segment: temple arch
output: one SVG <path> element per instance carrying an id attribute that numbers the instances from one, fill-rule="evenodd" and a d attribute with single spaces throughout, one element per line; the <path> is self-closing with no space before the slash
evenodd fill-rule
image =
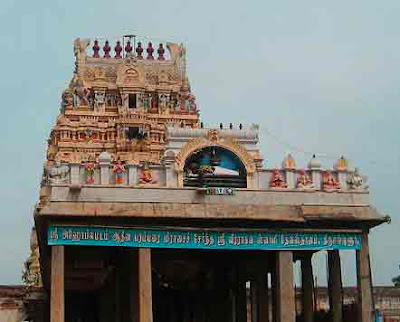
<path id="1" fill-rule="evenodd" d="M 247 188 L 247 173 L 245 165 L 237 155 L 227 148 L 215 145 L 209 145 L 193 151 L 189 154 L 184 163 L 183 172 L 183 186 L 192 187 L 220 187 L 243 188 Z"/>

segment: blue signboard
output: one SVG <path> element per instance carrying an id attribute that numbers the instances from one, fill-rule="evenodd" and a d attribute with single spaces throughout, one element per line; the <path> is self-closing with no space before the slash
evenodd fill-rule
<path id="1" fill-rule="evenodd" d="M 159 248 L 205 249 L 248 250 L 312 250 L 335 249 L 361 249 L 361 234 L 357 233 L 323 232 L 284 232 L 236 231 L 186 230 L 165 230 L 136 228 L 79 226 L 49 226 L 48 231 L 48 245 L 71 245 L 94 246 L 113 246 Z"/>

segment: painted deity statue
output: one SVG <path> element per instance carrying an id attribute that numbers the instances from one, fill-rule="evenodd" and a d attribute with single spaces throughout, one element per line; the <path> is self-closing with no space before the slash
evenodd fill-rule
<path id="1" fill-rule="evenodd" d="M 330 170 L 326 171 L 325 171 L 323 175 L 323 188 L 326 189 L 340 189 L 340 184 L 337 179 L 334 178 L 332 171 L 328 171 Z"/>
<path id="2" fill-rule="evenodd" d="M 74 100 L 73 92 L 69 89 L 68 89 L 64 91 L 62 95 L 62 108 L 65 109 L 66 107 L 73 106 Z"/>
<path id="3" fill-rule="evenodd" d="M 189 105 L 189 109 L 192 111 L 196 111 L 197 109 L 196 98 L 194 94 L 190 93 L 188 99 Z"/>
<path id="4" fill-rule="evenodd" d="M 124 178 L 125 168 L 121 161 L 119 160 L 117 160 L 114 164 L 113 170 L 115 175 L 115 183 L 118 184 L 123 184 L 124 182 Z"/>
<path id="5" fill-rule="evenodd" d="M 304 189 L 309 189 L 314 188 L 313 182 L 312 181 L 310 177 L 306 172 L 305 170 L 301 170 L 300 169 L 299 174 L 297 181 L 297 188 Z"/>
<path id="6" fill-rule="evenodd" d="M 105 102 L 105 92 L 96 92 L 98 91 L 94 92 L 94 107 L 98 110 L 96 111 L 101 111 L 104 106 Z"/>
<path id="7" fill-rule="evenodd" d="M 151 170 L 148 163 L 145 163 L 144 168 L 143 168 L 139 179 L 139 183 L 144 184 L 154 184 L 158 182 L 153 178 L 152 170 Z"/>
<path id="8" fill-rule="evenodd" d="M 96 166 L 97 165 L 93 162 L 87 162 L 85 165 L 86 184 L 94 184 L 95 180 L 94 179 L 94 174 Z"/>
<path id="9" fill-rule="evenodd" d="M 166 111 L 167 110 L 169 98 L 168 95 L 162 94 L 160 95 L 159 96 L 159 103 L 160 109 L 162 113 Z"/>
<path id="10" fill-rule="evenodd" d="M 355 169 L 354 173 L 349 176 L 347 180 L 348 186 L 349 184 L 350 189 L 360 190 L 364 188 L 364 179 L 362 175 L 359 172 L 358 168 L 355 168 Z"/>
<path id="11" fill-rule="evenodd" d="M 52 166 L 46 166 L 45 168 L 45 172 L 50 183 L 66 183 L 69 179 L 69 172 L 70 170 L 68 165 L 67 164 L 63 164 L 56 158 Z"/>
<path id="12" fill-rule="evenodd" d="M 182 106 L 186 112 L 193 111 L 197 111 L 196 98 L 192 93 L 188 92 L 181 95 L 183 102 L 182 101 L 183 106 Z"/>
<path id="13" fill-rule="evenodd" d="M 73 92 L 74 98 L 74 106 L 84 105 L 85 106 L 90 105 L 90 101 L 91 93 L 89 89 L 85 87 L 81 79 L 76 79 L 73 84 L 73 88 L 74 88 Z"/>
<path id="14" fill-rule="evenodd" d="M 145 112 L 147 112 L 149 110 L 151 97 L 150 95 L 145 93 L 146 94 L 142 94 L 140 99 L 141 101 L 141 103 Z"/>
<path id="15" fill-rule="evenodd" d="M 273 188 L 287 188 L 287 184 L 284 179 L 279 169 L 274 169 L 272 173 L 272 176 L 270 182 L 270 187 Z"/>

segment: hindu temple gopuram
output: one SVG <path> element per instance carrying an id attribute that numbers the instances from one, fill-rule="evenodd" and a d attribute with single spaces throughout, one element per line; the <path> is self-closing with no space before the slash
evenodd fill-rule
<path id="1" fill-rule="evenodd" d="M 260 154 L 258 125 L 223 124 L 211 129 L 201 122 L 197 102 L 188 80 L 184 45 L 170 43 L 164 44 L 141 43 L 125 38 L 115 43 L 97 40 L 76 39 L 74 43 L 75 67 L 71 82 L 62 94 L 61 110 L 50 134 L 39 200 L 34 211 L 35 227 L 32 237 L 31 256 L 26 263 L 25 282 L 32 288 L 44 288 L 45 302 L 42 316 L 31 321 L 74 322 L 273 322 L 316 321 L 312 256 L 318 252 L 328 252 L 329 322 L 349 321 L 344 310 L 340 250 L 353 250 L 357 265 L 357 321 L 372 322 L 374 313 L 368 239 L 370 229 L 386 221 L 370 204 L 364 176 L 342 157 L 329 169 L 324 169 L 316 156 L 312 157 L 308 165 L 299 166 L 291 155 L 285 157 L 280 168 L 265 168 Z M 296 305 L 293 268 L 296 261 L 301 262 L 301 309 Z"/>

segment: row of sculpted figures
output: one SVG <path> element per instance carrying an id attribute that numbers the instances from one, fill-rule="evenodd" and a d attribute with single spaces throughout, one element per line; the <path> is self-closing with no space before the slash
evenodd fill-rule
<path id="1" fill-rule="evenodd" d="M 357 190 L 364 190 L 368 187 L 365 184 L 365 176 L 361 175 L 356 167 L 355 171 L 346 172 L 345 185 L 339 180 L 339 174 L 337 171 L 327 170 L 316 171 L 321 175 L 321 182 L 316 182 L 313 178 L 313 174 L 316 170 L 302 170 L 290 171 L 283 169 L 266 170 L 269 174 L 269 188 L 276 189 L 286 189 L 290 188 L 303 189 L 313 189 L 336 190 L 344 189 Z M 70 174 L 71 168 L 70 164 L 61 162 L 56 159 L 48 163 L 45 167 L 45 182 L 50 184 L 69 183 L 71 179 Z M 113 161 L 110 157 L 108 165 L 113 174 L 110 173 L 110 178 L 109 183 L 120 184 L 128 184 L 127 180 L 126 169 L 127 164 L 119 159 Z M 81 163 L 80 167 L 84 169 L 84 184 L 94 184 L 99 181 L 95 180 L 96 174 L 96 169 L 100 175 L 100 164 L 102 163 L 101 156 L 95 160 L 89 160 Z M 154 184 L 158 181 L 157 177 L 148 162 L 145 162 L 141 165 L 135 167 L 141 171 L 138 180 L 138 184 Z M 288 173 L 293 174 L 294 184 L 292 187 L 289 183 Z"/>
<path id="2" fill-rule="evenodd" d="M 127 93 L 122 94 L 117 91 L 99 91 L 91 88 L 87 88 L 82 85 L 65 91 L 62 96 L 62 110 L 69 108 L 76 108 L 82 106 L 97 110 L 101 110 L 107 108 L 118 108 L 121 112 L 136 111 L 140 111 L 152 113 L 164 113 L 168 111 L 170 113 L 197 113 L 198 109 L 195 96 L 191 92 L 187 91 L 178 93 L 165 93 L 149 92 Z"/>
<path id="3" fill-rule="evenodd" d="M 288 181 L 293 181 L 290 188 L 309 189 L 317 189 L 321 188 L 327 190 L 337 190 L 342 189 L 363 190 L 369 188 L 365 185 L 366 177 L 360 174 L 358 168 L 351 170 L 348 169 L 348 161 L 343 156 L 334 164 L 334 170 L 327 170 L 321 169 L 321 165 L 315 154 L 310 161 L 307 170 L 301 169 L 296 169 L 296 164 L 294 158 L 289 154 L 282 163 L 282 169 L 273 169 L 270 177 L 269 184 L 269 188 L 289 188 L 289 184 Z M 313 173 L 318 175 L 318 179 L 313 179 Z"/>
<path id="4" fill-rule="evenodd" d="M 337 175 L 334 171 L 330 170 L 322 170 L 322 175 L 321 188 L 327 190 L 334 190 L 345 189 L 340 182 Z M 297 170 L 297 174 L 295 182 L 295 188 L 302 189 L 316 189 L 318 188 L 316 184 L 312 179 L 311 171 L 302 169 Z M 349 174 L 346 181 L 348 188 L 355 190 L 362 190 L 368 188 L 364 185 L 365 177 L 360 174 L 357 168 L 353 172 Z M 283 173 L 280 169 L 273 169 L 271 177 L 269 183 L 269 188 L 289 188 L 288 182 Z"/>
<path id="5" fill-rule="evenodd" d="M 72 166 L 78 166 L 78 179 L 75 183 L 82 184 L 86 184 L 91 185 L 100 183 L 100 172 L 101 164 L 106 164 L 108 180 L 107 179 L 107 184 L 123 185 L 137 185 L 152 185 L 158 183 L 158 174 L 152 168 L 149 162 L 145 162 L 141 164 L 132 165 L 132 168 L 138 173 L 136 183 L 128 183 L 127 172 L 128 171 L 127 164 L 119 159 L 114 160 L 113 161 L 111 155 L 109 159 L 105 159 L 104 155 L 95 160 L 90 160 L 84 161 L 79 164 L 69 164 L 56 159 L 45 165 L 42 186 L 49 184 L 66 184 L 71 183 L 73 174 L 71 170 Z"/>

